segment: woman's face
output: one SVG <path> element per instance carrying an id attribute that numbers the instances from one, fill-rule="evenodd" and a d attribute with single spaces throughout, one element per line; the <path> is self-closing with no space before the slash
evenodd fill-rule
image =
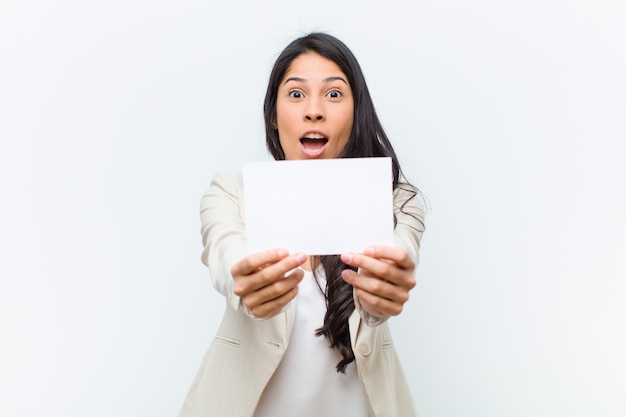
<path id="1" fill-rule="evenodd" d="M 280 143 L 287 160 L 315 159 L 324 159 L 337 158 L 348 142 L 353 125 L 354 113 L 354 101 L 348 79 L 336 63 L 315 53 L 306 53 L 293 60 L 279 87 L 276 108 L 277 117 L 276 121 Z"/>

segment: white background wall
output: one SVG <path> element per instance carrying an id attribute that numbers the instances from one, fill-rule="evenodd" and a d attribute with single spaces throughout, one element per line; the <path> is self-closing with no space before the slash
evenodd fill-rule
<path id="1" fill-rule="evenodd" d="M 198 203 L 214 172 L 239 170 L 244 161 L 265 159 L 261 107 L 267 77 L 276 55 L 293 37 L 314 29 L 336 34 L 350 46 L 362 64 L 380 116 L 399 153 L 407 176 L 425 192 L 431 202 L 416 289 L 403 315 L 391 321 L 397 343 L 422 417 L 626 416 L 626 266 L 626 167 L 626 5 L 623 1 L 497 0 L 418 2 L 387 1 L 369 6 L 361 1 L 276 2 L 110 0 L 105 2 L 0 0 L 0 416 L 175 416 L 221 317 L 224 302 L 210 286 L 207 270 L 201 266 Z"/>

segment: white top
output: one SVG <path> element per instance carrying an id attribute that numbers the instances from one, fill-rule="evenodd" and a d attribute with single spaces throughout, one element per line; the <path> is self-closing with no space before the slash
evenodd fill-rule
<path id="1" fill-rule="evenodd" d="M 322 327 L 326 310 L 325 299 L 316 282 L 312 272 L 304 270 L 305 274 L 298 288 L 298 294 L 293 302 L 297 302 L 294 326 L 289 345 L 279 366 L 265 389 L 253 417 L 315 417 L 319 416 L 330 417 L 367 417 L 369 414 L 361 383 L 357 373 L 355 361 L 347 366 L 345 374 L 337 372 L 336 365 L 342 358 L 338 351 L 331 349 L 325 337 L 315 335 L 316 329 Z M 321 267 L 316 272 L 322 288 L 325 288 L 325 276 Z"/>

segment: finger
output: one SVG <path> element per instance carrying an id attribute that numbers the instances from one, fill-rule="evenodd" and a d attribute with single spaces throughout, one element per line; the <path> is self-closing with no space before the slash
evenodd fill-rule
<path id="1" fill-rule="evenodd" d="M 255 253 L 245 257 L 234 265 L 231 270 L 232 276 L 239 275 L 245 276 L 252 274 L 264 265 L 275 263 L 288 256 L 289 252 L 285 249 L 281 248 L 277 248 Z"/>
<path id="2" fill-rule="evenodd" d="M 257 290 L 250 292 L 243 300 L 244 304 L 251 310 L 254 308 L 278 298 L 282 297 L 286 293 L 290 291 L 297 286 L 304 276 L 304 272 L 301 270 L 297 270 L 288 276 L 273 282 Z"/>
<path id="3" fill-rule="evenodd" d="M 296 286 L 290 290 L 279 297 L 275 298 L 264 303 L 260 305 L 249 308 L 251 312 L 255 317 L 260 318 L 267 318 L 272 317 L 276 315 L 292 300 L 296 297 L 298 291 L 298 287 Z"/>
<path id="4" fill-rule="evenodd" d="M 378 317 L 391 316 L 395 316 L 401 314 L 404 304 L 391 301 L 385 298 L 379 297 L 366 291 L 359 289 L 355 289 L 355 292 L 360 301 L 363 308 L 371 314 Z"/>
<path id="5" fill-rule="evenodd" d="M 398 285 L 409 288 L 413 288 L 414 284 L 414 279 L 412 270 L 408 271 L 399 268 L 395 263 L 391 263 L 384 259 L 382 260 L 365 255 L 357 254 L 348 252 L 341 255 L 341 258 L 343 262 L 349 265 L 366 271 L 370 274 L 389 281 Z"/>
<path id="6" fill-rule="evenodd" d="M 376 277 L 371 277 L 362 273 L 357 273 L 348 269 L 343 271 L 342 272 L 342 278 L 352 285 L 354 288 L 362 290 L 374 295 L 381 297 L 393 302 L 404 303 L 408 300 L 408 290 L 404 288 L 387 281 L 382 280 Z"/>
<path id="7" fill-rule="evenodd" d="M 401 269 L 410 270 L 415 269 L 415 262 L 408 253 L 408 252 L 401 248 L 392 246 L 374 245 L 364 248 L 364 255 L 378 259 L 384 259 L 392 261 Z"/>
<path id="8" fill-rule="evenodd" d="M 300 252 L 289 256 L 250 275 L 244 281 L 236 280 L 235 293 L 237 293 L 237 290 L 241 290 L 245 293 L 256 291 L 277 281 L 284 279 L 287 273 L 303 264 L 308 258 L 305 254 Z"/>

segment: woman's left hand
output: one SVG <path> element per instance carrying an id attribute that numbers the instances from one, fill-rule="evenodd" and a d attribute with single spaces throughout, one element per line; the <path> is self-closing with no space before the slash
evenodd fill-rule
<path id="1" fill-rule="evenodd" d="M 415 263 L 406 251 L 398 247 L 382 246 L 372 246 L 365 248 L 363 255 L 349 252 L 341 254 L 341 260 L 349 265 L 360 269 L 358 273 L 347 268 L 342 273 L 342 278 L 354 287 L 357 296 L 364 310 L 371 315 L 379 318 L 399 315 L 409 297 L 409 291 L 417 284 L 414 277 Z"/>

